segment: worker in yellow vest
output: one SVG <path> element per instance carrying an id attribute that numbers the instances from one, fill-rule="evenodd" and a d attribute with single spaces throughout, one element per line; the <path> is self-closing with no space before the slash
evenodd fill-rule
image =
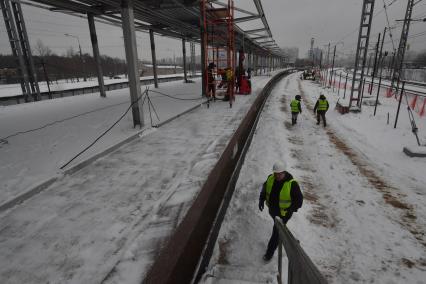
<path id="1" fill-rule="evenodd" d="M 278 162 L 273 165 L 273 172 L 263 184 L 259 200 L 259 210 L 263 212 L 265 200 L 269 209 L 269 213 L 272 218 L 279 216 L 285 225 L 291 217 L 293 213 L 297 211 L 302 206 L 303 198 L 300 188 L 297 182 L 289 172 L 285 171 L 286 167 L 285 163 L 281 162 Z M 272 258 L 279 242 L 279 235 L 278 231 L 274 225 L 271 237 L 270 238 L 265 255 L 263 257 L 264 261 L 270 261 Z"/>
<path id="2" fill-rule="evenodd" d="M 314 113 L 316 113 L 317 117 L 317 125 L 321 124 L 320 123 L 320 118 L 322 118 L 324 127 L 326 127 L 326 120 L 325 115 L 327 111 L 329 108 L 329 104 L 326 98 L 323 94 L 321 94 L 315 105 L 314 109 Z"/>
<path id="3" fill-rule="evenodd" d="M 300 95 L 296 95 L 294 100 L 292 100 L 290 104 L 292 117 L 292 125 L 295 125 L 297 122 L 297 118 L 299 113 L 302 113 L 301 102 L 301 97 Z"/>

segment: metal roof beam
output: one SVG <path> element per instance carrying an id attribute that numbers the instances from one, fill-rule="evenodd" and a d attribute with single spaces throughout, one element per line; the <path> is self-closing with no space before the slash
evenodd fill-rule
<path id="1" fill-rule="evenodd" d="M 267 38 L 270 38 L 270 36 L 266 35 L 267 36 L 262 36 L 250 38 L 251 40 L 255 40 Z"/>
<path id="2" fill-rule="evenodd" d="M 255 20 L 261 18 L 259 15 L 254 15 L 256 16 L 250 16 L 238 18 L 234 19 L 234 23 L 238 23 L 242 22 Z"/>
<path id="3" fill-rule="evenodd" d="M 253 16 L 258 16 L 257 14 L 240 8 L 236 7 L 234 7 L 234 10 L 237 11 Z M 225 7 L 229 6 L 225 3 L 224 3 L 217 1 L 210 1 L 213 3 L 221 6 Z"/>
<path id="4" fill-rule="evenodd" d="M 246 34 L 256 33 L 259 32 L 266 31 L 266 29 L 264 28 L 258 28 L 260 29 L 256 29 L 244 31 Z"/>
<path id="5" fill-rule="evenodd" d="M 85 5 L 74 2 L 59 0 L 38 0 L 37 2 L 59 8 L 85 14 L 89 12 L 95 15 L 102 14 L 105 12 L 101 9 L 95 8 L 91 6 L 87 5 Z"/>

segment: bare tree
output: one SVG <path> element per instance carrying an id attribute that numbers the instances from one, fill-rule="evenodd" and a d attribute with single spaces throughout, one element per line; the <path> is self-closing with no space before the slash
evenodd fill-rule
<path id="1" fill-rule="evenodd" d="M 47 46 L 39 39 L 38 39 L 35 46 L 35 49 L 39 56 L 44 57 L 49 56 L 53 54 L 52 50 Z"/>

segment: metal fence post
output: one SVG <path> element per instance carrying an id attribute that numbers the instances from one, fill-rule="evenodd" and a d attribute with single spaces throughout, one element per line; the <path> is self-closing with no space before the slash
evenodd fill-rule
<path id="1" fill-rule="evenodd" d="M 399 101 L 396 115 L 394 126 L 394 128 L 396 128 L 399 115 L 400 107 L 401 106 L 402 98 L 404 91 L 405 85 L 405 81 L 403 81 L 402 88 L 401 88 Z"/>
<path id="2" fill-rule="evenodd" d="M 278 253 L 278 284 L 282 284 L 282 242 L 281 238 L 279 238 Z"/>

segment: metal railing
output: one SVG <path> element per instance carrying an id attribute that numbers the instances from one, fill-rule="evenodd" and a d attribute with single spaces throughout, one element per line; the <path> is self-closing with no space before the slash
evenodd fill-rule
<path id="1" fill-rule="evenodd" d="M 282 248 L 284 245 L 288 260 L 288 284 L 326 284 L 327 282 L 321 273 L 301 247 L 298 240 L 294 237 L 279 217 L 275 217 L 275 226 L 277 227 L 279 234 L 278 259 L 278 274 L 277 278 L 279 284 L 282 284 Z"/>

